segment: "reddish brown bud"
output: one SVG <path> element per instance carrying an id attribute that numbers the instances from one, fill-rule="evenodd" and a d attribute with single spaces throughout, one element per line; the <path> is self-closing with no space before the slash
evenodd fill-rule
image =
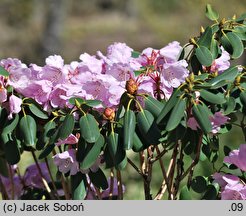
<path id="1" fill-rule="evenodd" d="M 106 108 L 104 111 L 103 115 L 103 119 L 111 121 L 114 120 L 115 116 L 115 110 L 111 108 Z"/>
<path id="2" fill-rule="evenodd" d="M 130 78 L 126 83 L 126 87 L 125 87 L 127 91 L 127 93 L 131 94 L 132 95 L 133 95 L 137 92 L 138 88 L 138 84 L 137 83 L 134 79 Z"/>

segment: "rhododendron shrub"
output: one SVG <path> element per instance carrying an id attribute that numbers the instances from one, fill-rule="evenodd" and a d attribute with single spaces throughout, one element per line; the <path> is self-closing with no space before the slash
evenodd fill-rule
<path id="1" fill-rule="evenodd" d="M 15 58 L 0 59 L 0 186 L 2 199 L 122 199 L 127 191 L 127 183 L 121 175 L 129 175 L 124 170 L 131 169 L 142 178 L 145 199 L 246 199 L 245 177 L 246 165 L 246 144 L 242 144 L 237 151 L 219 141 L 222 134 L 230 134 L 233 127 L 240 127 L 246 141 L 246 68 L 242 65 L 235 65 L 233 60 L 241 57 L 244 53 L 246 36 L 246 15 L 229 19 L 219 19 L 219 15 L 208 4 L 205 15 L 214 22 L 210 26 L 201 29 L 199 36 L 191 38 L 183 48 L 179 42 L 174 41 L 159 49 L 147 48 L 140 52 L 135 51 L 124 43 L 114 43 L 108 47 L 106 53 L 98 52 L 93 55 L 86 53 L 81 54 L 78 60 L 66 63 L 60 55 L 53 55 L 46 58 L 44 65 L 26 64 Z M 25 152 L 30 152 L 35 163 L 30 165 L 23 174 L 19 168 Z M 197 166 L 203 162 L 214 168 L 204 176 L 197 172 Z M 153 190 L 151 181 L 157 177 L 160 184 L 158 192 Z M 158 176 L 153 170 L 153 166 L 159 166 Z M 225 156 L 224 161 L 221 165 L 219 158 Z M 219 153 L 224 147 L 224 155 Z M 139 182 L 135 183 L 140 188 Z"/>

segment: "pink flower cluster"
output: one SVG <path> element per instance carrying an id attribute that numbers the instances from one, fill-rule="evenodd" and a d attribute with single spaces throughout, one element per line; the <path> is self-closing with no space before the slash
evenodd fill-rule
<path id="1" fill-rule="evenodd" d="M 8 58 L 0 61 L 0 65 L 6 69 L 10 74 L 7 83 L 3 81 L 3 76 L 0 80 L 0 103 L 6 102 L 7 98 L 6 85 L 11 85 L 16 92 L 26 97 L 32 98 L 44 107 L 45 111 L 54 108 L 62 108 L 70 105 L 68 101 L 71 97 L 80 97 L 84 99 L 96 99 L 102 101 L 105 106 L 110 107 L 118 105 L 120 97 L 125 90 L 126 81 L 132 78 L 139 84 L 139 91 L 147 92 L 153 95 L 158 88 L 163 93 L 163 97 L 169 98 L 172 92 L 172 89 L 178 87 L 185 79 L 190 72 L 185 68 L 189 65 L 185 60 L 178 60 L 179 54 L 182 48 L 178 42 L 173 42 L 158 51 L 151 48 L 146 49 L 136 58 L 132 57 L 133 50 L 124 43 L 115 43 L 109 46 L 105 56 L 99 50 L 96 56 L 85 53 L 80 55 L 80 61 L 74 61 L 69 64 L 65 64 L 61 56 L 57 55 L 50 56 L 45 60 L 46 64 L 42 67 L 35 64 L 25 65 L 20 60 Z M 144 68 L 153 68 L 139 75 L 135 75 L 134 71 L 142 70 Z"/>
<path id="2" fill-rule="evenodd" d="M 224 200 L 246 200 L 246 186 L 245 182 L 237 176 L 230 174 L 225 174 L 215 173 L 213 176 L 214 180 L 221 186 L 221 199 Z M 245 172 L 246 170 L 246 164 L 245 160 L 246 156 L 246 144 L 242 144 L 241 146 L 240 144 L 239 150 L 233 150 L 228 156 L 224 158 L 224 162 L 227 163 L 236 165 L 240 170 Z"/>

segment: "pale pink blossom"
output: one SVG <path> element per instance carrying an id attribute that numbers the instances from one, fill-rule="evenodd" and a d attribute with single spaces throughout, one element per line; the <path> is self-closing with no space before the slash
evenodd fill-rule
<path id="1" fill-rule="evenodd" d="M 223 49 L 225 48 L 221 47 L 221 52 L 222 50 L 221 56 L 219 58 L 215 59 L 210 69 L 210 72 L 214 72 L 218 71 L 219 75 L 220 74 L 224 71 L 230 67 L 230 61 L 229 63 L 230 57 L 230 56 L 228 52 Z"/>
<path id="2" fill-rule="evenodd" d="M 220 131 L 222 125 L 225 125 L 230 119 L 229 117 L 225 116 L 220 112 L 216 112 L 214 115 L 210 116 L 209 117 L 212 127 L 211 133 L 216 134 Z M 196 130 L 200 127 L 195 118 L 194 117 L 190 117 L 187 122 L 187 126 L 191 128 L 192 130 Z"/>
<path id="3" fill-rule="evenodd" d="M 12 95 L 9 97 L 8 108 L 9 113 L 8 118 L 11 119 L 13 118 L 13 114 L 16 114 L 20 112 L 21 110 L 22 99 L 21 99 L 18 97 L 14 95 Z"/>
<path id="4" fill-rule="evenodd" d="M 86 53 L 80 55 L 80 60 L 82 60 L 82 65 L 87 66 L 89 71 L 93 73 L 98 74 L 102 72 L 103 62 L 103 60 L 100 60 L 98 59 L 94 56 L 92 56 Z"/>
<path id="5" fill-rule="evenodd" d="M 78 139 L 75 135 L 71 134 L 66 138 L 62 140 L 60 139 L 59 138 L 58 142 L 54 143 L 58 146 L 65 144 L 74 144 L 78 143 Z"/>
<path id="6" fill-rule="evenodd" d="M 58 166 L 59 171 L 63 173 L 66 173 L 70 171 L 70 175 L 75 175 L 79 170 L 79 164 L 76 159 L 76 150 L 74 149 L 70 149 L 61 153 L 59 153 L 54 156 L 53 155 L 55 165 Z"/>
<path id="7" fill-rule="evenodd" d="M 166 62 L 173 62 L 177 61 L 180 54 L 182 50 L 182 47 L 181 47 L 179 42 L 175 41 L 174 41 L 170 43 L 166 46 L 161 49 L 160 50 L 160 55 L 164 57 Z"/>
<path id="8" fill-rule="evenodd" d="M 0 83 L 0 104 L 6 101 L 7 99 L 7 91 L 3 86 L 2 87 Z"/>
<path id="9" fill-rule="evenodd" d="M 224 162 L 236 165 L 237 167 L 243 171 L 246 171 L 246 144 L 241 144 L 239 148 L 239 150 L 234 150 L 231 152 L 230 153 L 228 157 L 227 155 L 224 159 Z"/>
<path id="10" fill-rule="evenodd" d="M 164 85 L 170 88 L 171 87 L 176 88 L 180 86 L 185 80 L 185 79 L 189 74 L 189 72 L 186 67 L 188 66 L 187 62 L 185 60 L 181 60 L 179 61 L 175 61 L 177 62 L 163 64 L 163 68 L 162 72 L 163 80 Z"/>
<path id="11" fill-rule="evenodd" d="M 224 200 L 245 200 L 246 198 L 246 186 L 242 183 L 238 177 L 230 174 L 225 174 L 215 173 L 213 176 L 214 182 L 218 183 L 220 185 L 221 189 L 221 199 Z"/>

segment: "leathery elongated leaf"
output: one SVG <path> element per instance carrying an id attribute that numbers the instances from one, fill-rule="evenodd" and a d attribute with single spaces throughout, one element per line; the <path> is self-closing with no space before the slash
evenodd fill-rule
<path id="1" fill-rule="evenodd" d="M 81 163 L 80 164 L 80 168 L 83 169 L 87 169 L 91 167 L 96 161 L 98 157 L 100 154 L 102 148 L 105 142 L 104 138 L 101 134 L 100 136 L 96 143 L 92 144 L 92 147 L 88 149 L 90 150 L 89 151 L 85 150 L 85 155 Z M 88 145 L 88 147 L 91 146 L 91 145 Z"/>
<path id="2" fill-rule="evenodd" d="M 208 66 L 212 65 L 213 61 L 213 56 L 209 49 L 207 47 L 201 46 L 197 48 L 196 49 L 195 54 L 200 63 L 205 66 Z"/>
<path id="3" fill-rule="evenodd" d="M 81 173 L 82 172 L 79 172 L 75 175 L 71 175 L 71 183 L 72 195 L 72 199 L 75 200 L 83 200 L 86 196 L 86 184 L 87 180 L 86 179 L 86 175 Z"/>
<path id="4" fill-rule="evenodd" d="M 117 170 L 118 169 L 123 169 L 126 165 L 127 160 L 126 159 L 126 153 L 123 147 L 120 143 L 120 138 L 119 134 L 114 132 L 115 131 L 111 131 L 107 137 L 107 146 L 105 150 L 106 155 L 107 153 L 108 158 L 105 158 L 106 165 L 108 168 L 111 167 L 115 166 Z M 110 162 L 109 160 L 110 158 Z"/>
<path id="5" fill-rule="evenodd" d="M 183 99 L 179 98 L 178 102 L 177 102 L 172 111 L 165 130 L 170 131 L 176 128 L 180 122 L 184 115 L 186 107 L 186 98 Z"/>
<path id="6" fill-rule="evenodd" d="M 232 32 L 228 32 L 221 38 L 222 44 L 226 51 L 230 53 L 232 58 L 235 59 L 239 58 L 243 53 L 244 49 L 244 48 L 243 44 L 241 40 L 236 34 Z"/>
<path id="7" fill-rule="evenodd" d="M 216 77 L 212 79 L 207 83 L 209 83 L 213 86 L 223 81 L 231 82 L 232 81 L 235 79 L 239 72 L 238 68 L 236 66 L 232 66 L 234 67 L 231 67 L 226 70 L 222 73 Z"/>
<path id="8" fill-rule="evenodd" d="M 213 21 L 217 20 L 219 18 L 219 14 L 214 10 L 210 4 L 207 4 L 206 7 L 206 12 L 205 13 L 208 18 Z"/>
<path id="9" fill-rule="evenodd" d="M 153 114 L 155 118 L 157 118 L 161 112 L 164 106 L 164 103 L 161 102 L 150 96 L 148 96 L 144 98 L 145 105 L 145 109 L 149 111 Z"/>
<path id="10" fill-rule="evenodd" d="M 226 102 L 225 96 L 221 93 L 214 94 L 214 93 L 208 91 L 203 89 L 203 90 L 200 91 L 200 96 L 207 101 L 211 103 L 218 104 L 222 104 Z"/>
<path id="11" fill-rule="evenodd" d="M 14 138 L 10 137 L 7 143 L 4 144 L 5 157 L 8 163 L 11 165 L 17 164 L 20 160 L 20 152 L 18 146 L 17 140 Z"/>
<path id="12" fill-rule="evenodd" d="M 138 152 L 142 151 L 145 147 L 145 146 L 142 142 L 138 136 L 136 132 L 134 132 L 133 145 L 132 149 L 134 152 Z"/>
<path id="13" fill-rule="evenodd" d="M 156 121 L 158 125 L 159 124 L 161 123 L 161 122 L 169 112 L 175 105 L 177 103 L 179 94 L 180 94 L 180 90 L 178 89 L 176 89 L 173 93 L 169 100 L 167 102 L 164 106 L 159 115 L 159 116 Z"/>
<path id="14" fill-rule="evenodd" d="M 36 116 L 42 119 L 48 119 L 48 115 L 38 107 L 34 104 L 30 104 L 29 107 L 30 111 Z"/>
<path id="15" fill-rule="evenodd" d="M 86 142 L 91 143 L 95 143 L 98 139 L 100 137 L 100 133 L 97 121 L 96 120 L 93 115 L 89 114 L 87 114 L 83 116 L 80 118 L 79 124 L 80 126 L 81 135 L 85 140 Z"/>
<path id="16" fill-rule="evenodd" d="M 212 127 L 211 122 L 210 122 L 208 113 L 205 107 L 204 106 L 206 105 L 202 105 L 198 104 L 199 105 L 194 104 L 192 108 L 192 112 L 194 116 L 200 127 L 205 134 L 209 133 L 212 129 Z"/>
<path id="17" fill-rule="evenodd" d="M 90 179 L 94 185 L 98 188 L 102 188 L 100 189 L 105 190 L 108 188 L 108 184 L 107 179 L 105 175 L 101 169 L 100 168 L 95 172 L 89 172 L 89 175 Z"/>
<path id="18" fill-rule="evenodd" d="M 7 120 L 3 126 L 2 133 L 3 134 L 8 134 L 10 133 L 15 129 L 19 122 L 19 116 L 17 113 L 14 118 L 10 120 Z"/>
<path id="19" fill-rule="evenodd" d="M 200 46 L 204 46 L 208 48 L 210 48 L 211 44 L 212 36 L 212 29 L 209 25 L 205 30 L 204 33 L 203 33 L 198 41 L 198 45 Z"/>
<path id="20" fill-rule="evenodd" d="M 63 122 L 62 122 L 57 135 L 57 139 L 64 139 L 68 137 L 72 132 L 74 128 L 75 122 L 74 123 L 74 118 L 72 114 L 67 114 Z"/>
<path id="21" fill-rule="evenodd" d="M 161 136 L 160 131 L 158 128 L 156 123 L 155 123 L 153 115 L 148 111 L 146 110 L 141 110 L 137 115 L 137 125 L 140 132 L 145 139 L 149 139 L 148 140 L 152 145 L 159 144 L 159 139 Z"/>
<path id="22" fill-rule="evenodd" d="M 5 70 L 1 65 L 0 67 L 0 75 L 3 76 L 8 77 L 9 76 L 9 72 Z"/>
<path id="23" fill-rule="evenodd" d="M 135 113 L 131 110 L 126 110 L 124 117 L 124 128 L 123 126 L 124 132 L 124 149 L 127 150 L 131 149 L 133 145 L 133 141 L 134 135 L 136 124 L 136 120 Z"/>
<path id="24" fill-rule="evenodd" d="M 29 147 L 34 147 L 35 143 L 36 143 L 36 139 L 37 127 L 36 123 L 33 117 L 29 115 L 26 115 L 22 117 L 20 121 L 19 128 L 23 138 L 24 144 Z"/>

